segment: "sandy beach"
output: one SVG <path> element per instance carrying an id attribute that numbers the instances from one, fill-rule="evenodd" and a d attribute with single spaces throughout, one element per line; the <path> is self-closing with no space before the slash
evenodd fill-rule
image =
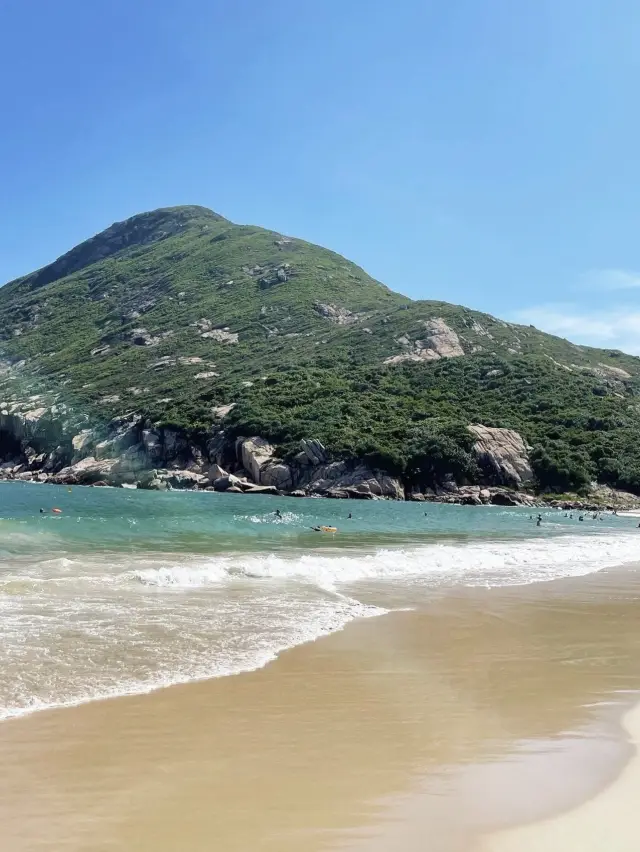
<path id="1" fill-rule="evenodd" d="M 488 852 L 546 852 L 553 850 L 580 850 L 584 852 L 599 852 L 604 849 L 610 852 L 635 852 L 638 848 L 638 802 L 640 795 L 640 758 L 637 751 L 616 781 L 592 799 L 566 814 L 522 828 L 504 832 L 489 839 L 483 848 Z M 629 741 L 636 750 L 640 744 L 640 704 L 636 706 L 624 716 L 623 726 L 629 737 Z"/>
<path id="2" fill-rule="evenodd" d="M 569 822 L 540 822 L 538 837 L 564 837 L 562 848 L 545 839 L 545 849 L 593 849 L 572 840 L 584 819 L 616 819 L 618 795 L 637 783 L 637 762 L 626 764 L 634 751 L 619 721 L 640 683 L 638 608 L 640 600 L 640 575 L 634 567 L 576 579 L 498 589 L 462 589 L 437 596 L 418 610 L 357 621 L 341 632 L 284 653 L 272 664 L 255 672 L 134 696 L 35 714 L 0 724 L 0 821 L 5 852 L 141 850 L 199 852 L 213 848 L 229 850 L 415 850 L 428 848 L 437 852 L 536 850 L 533 827 L 486 837 L 489 833 L 570 812 Z M 602 806 L 597 794 L 612 784 Z M 635 821 L 630 805 L 626 826 Z"/>

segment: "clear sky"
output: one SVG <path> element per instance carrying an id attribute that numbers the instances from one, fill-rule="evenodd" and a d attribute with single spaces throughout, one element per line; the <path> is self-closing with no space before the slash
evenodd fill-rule
<path id="1" fill-rule="evenodd" d="M 261 0 L 0 0 L 0 281 L 6 281 L 46 263 L 110 223 L 146 209 L 183 203 L 203 204 L 237 222 L 258 224 L 329 246 L 359 263 L 372 275 L 411 297 L 440 299 L 460 303 L 596 345 L 618 346 L 640 354 L 640 6 L 636 0 Z"/>

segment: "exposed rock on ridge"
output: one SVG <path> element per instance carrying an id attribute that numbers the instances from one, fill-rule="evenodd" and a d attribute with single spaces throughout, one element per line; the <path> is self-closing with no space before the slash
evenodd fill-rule
<path id="1" fill-rule="evenodd" d="M 451 358 L 463 356 L 465 353 L 457 333 L 447 325 L 443 318 L 434 318 L 428 321 L 422 322 L 428 335 L 422 339 L 416 339 L 412 345 L 408 337 L 399 338 L 397 342 L 406 347 L 412 347 L 412 351 L 390 357 L 385 360 L 385 364 L 396 364 L 405 361 L 431 361 L 443 358 Z"/>

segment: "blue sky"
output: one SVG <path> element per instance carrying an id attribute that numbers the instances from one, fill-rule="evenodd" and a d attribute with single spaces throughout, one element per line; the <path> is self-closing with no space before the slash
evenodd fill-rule
<path id="1" fill-rule="evenodd" d="M 6 281 L 44 264 L 113 221 L 158 206 L 197 202 L 236 221 L 258 224 L 316 241 L 344 254 L 391 287 L 412 296 L 461 303 L 585 342 L 640 352 L 640 112 L 636 106 L 640 69 L 640 6 L 631 0 L 448 0 L 324 0 L 314 3 L 297 0 L 110 0 L 101 4 L 82 0 L 0 0 L 0 72 L 3 81 L 0 120 L 0 281 Z"/>

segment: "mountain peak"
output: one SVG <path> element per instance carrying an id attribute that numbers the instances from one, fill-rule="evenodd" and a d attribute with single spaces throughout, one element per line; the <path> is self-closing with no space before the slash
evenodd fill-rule
<path id="1" fill-rule="evenodd" d="M 224 218 L 207 208 L 195 205 L 184 205 L 158 209 L 138 214 L 112 225 L 69 251 L 52 263 L 42 268 L 21 281 L 32 289 L 38 289 L 129 248 L 151 244 L 175 235 L 185 228 L 203 227 L 212 222 L 225 222 Z"/>

